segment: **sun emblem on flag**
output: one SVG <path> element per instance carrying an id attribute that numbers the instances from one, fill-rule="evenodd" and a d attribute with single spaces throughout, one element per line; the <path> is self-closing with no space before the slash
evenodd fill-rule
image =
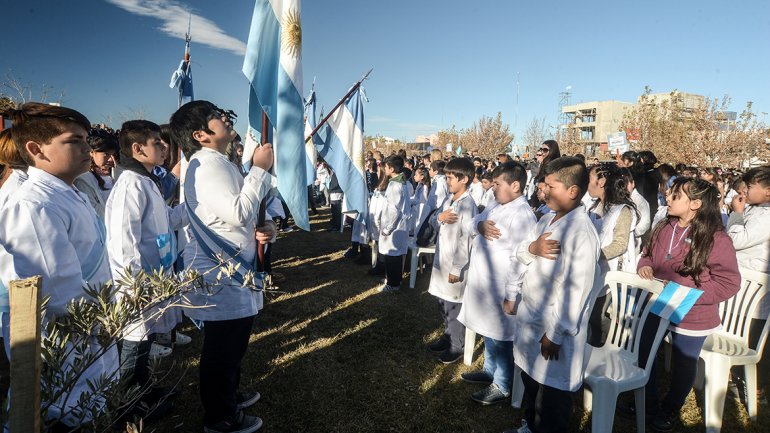
<path id="1" fill-rule="evenodd" d="M 282 49 L 288 54 L 295 58 L 300 57 L 302 44 L 302 31 L 299 11 L 295 9 L 291 9 L 284 14 L 282 25 Z"/>

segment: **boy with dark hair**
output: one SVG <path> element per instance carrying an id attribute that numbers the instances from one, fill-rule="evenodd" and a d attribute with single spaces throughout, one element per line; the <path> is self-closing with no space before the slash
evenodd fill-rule
<path id="1" fill-rule="evenodd" d="M 114 185 L 105 207 L 105 221 L 107 228 L 107 246 L 112 274 L 117 277 L 125 273 L 129 267 L 134 274 L 141 270 L 148 272 L 164 270 L 167 275 L 172 272 L 176 254 L 176 241 L 174 232 L 188 222 L 184 207 L 178 207 L 173 210 L 167 206 L 161 191 L 161 181 L 152 171 L 165 161 L 167 149 L 160 137 L 161 128 L 153 122 L 142 120 L 124 122 L 121 128 L 120 143 L 122 173 Z M 171 350 L 154 344 L 157 335 L 168 332 L 174 328 L 180 319 L 179 309 L 169 309 L 159 316 L 159 307 L 145 312 L 143 319 L 129 325 L 123 332 L 124 339 L 121 351 L 121 376 L 128 386 L 137 384 L 145 388 L 150 382 L 150 357 L 160 357 Z M 170 403 L 164 402 L 155 410 L 155 416 L 170 408 Z M 145 397 L 150 408 L 155 403 L 153 394 Z M 140 410 L 145 406 L 140 404 L 135 409 L 142 417 L 147 415 Z M 119 287 L 120 297 L 128 287 Z"/>
<path id="2" fill-rule="evenodd" d="M 170 123 L 173 139 L 179 144 L 189 161 L 184 184 L 184 195 L 190 223 L 185 233 L 187 240 L 183 253 L 184 263 L 201 273 L 219 267 L 219 255 L 240 265 L 236 273 L 217 282 L 214 273 L 206 272 L 203 277 L 209 284 L 216 284 L 210 292 L 204 291 L 189 294 L 188 298 L 193 307 L 184 311 L 189 317 L 204 322 L 204 338 L 200 361 L 200 391 L 204 412 L 204 432 L 253 432 L 261 427 L 262 421 L 256 417 L 245 415 L 242 409 L 256 403 L 260 393 L 238 393 L 241 361 L 246 351 L 254 319 L 262 304 L 261 292 L 243 286 L 243 273 L 252 269 L 256 253 L 256 241 L 266 243 L 275 236 L 275 222 L 267 221 L 265 227 L 256 227 L 258 208 L 270 188 L 272 177 L 267 171 L 273 164 L 272 146 L 268 144 L 257 149 L 252 158 L 252 166 L 244 178 L 236 166 L 227 159 L 224 152 L 235 136 L 229 114 L 208 101 L 193 101 L 182 106 L 171 116 Z"/>
<path id="3" fill-rule="evenodd" d="M 588 316 L 597 295 L 592 291 L 594 276 L 598 273 L 599 241 L 597 233 L 589 217 L 579 204 L 587 188 L 589 177 L 584 163 L 575 157 L 561 157 L 550 161 L 544 169 L 544 201 L 553 212 L 544 215 L 517 250 L 517 258 L 526 268 L 520 288 L 511 290 L 507 296 L 504 307 L 509 314 L 515 314 L 514 361 L 521 368 L 525 391 L 524 395 L 525 425 L 517 431 L 543 433 L 568 431 L 573 393 L 581 386 L 584 372 L 583 360 L 586 343 Z M 511 301 L 515 295 L 521 298 L 515 303 Z"/>
<path id="4" fill-rule="evenodd" d="M 444 331 L 441 337 L 428 347 L 433 352 L 440 353 L 438 360 L 445 364 L 453 363 L 463 356 L 465 329 L 458 319 L 462 303 L 470 259 L 471 237 L 471 224 L 478 211 L 475 203 L 468 190 L 468 185 L 474 175 L 474 168 L 472 162 L 465 158 L 457 158 L 448 162 L 444 169 L 448 191 L 451 195 L 440 208 L 441 212 L 431 217 L 431 223 L 439 230 L 429 288 L 429 293 L 437 297 L 444 321 Z"/>
<path id="5" fill-rule="evenodd" d="M 472 221 L 472 251 L 466 288 L 459 319 L 466 327 L 483 336 L 484 340 L 484 370 L 462 374 L 462 378 L 467 382 L 484 384 L 489 386 L 471 395 L 473 400 L 483 405 L 500 403 L 509 397 L 512 383 L 513 365 L 513 354 L 514 318 L 504 313 L 502 306 L 505 299 L 515 300 L 515 293 L 525 267 L 515 259 L 515 253 L 519 245 L 536 224 L 536 219 L 523 193 L 527 178 L 526 170 L 518 163 L 511 162 L 499 165 L 492 172 L 494 187 L 495 201 Z M 513 293 L 509 297 L 506 291 L 510 288 Z"/>
<path id="6" fill-rule="evenodd" d="M 17 110 L 10 110 L 13 139 L 23 159 L 29 163 L 28 178 L 0 210 L 0 282 L 5 296 L 12 280 L 42 276 L 42 296 L 48 298 L 46 314 L 49 318 L 66 316 L 68 303 L 87 298 L 83 288 L 85 284 L 98 287 L 112 279 L 106 255 L 104 240 L 104 229 L 86 196 L 73 187 L 74 180 L 89 169 L 91 161 L 87 135 L 90 124 L 87 118 L 75 110 L 38 103 L 26 103 Z M 56 402 L 46 402 L 49 418 L 62 420 L 70 429 L 89 422 L 91 411 L 100 409 L 104 404 L 104 396 L 97 393 L 85 401 L 79 401 L 89 389 L 88 383 L 103 377 L 108 380 L 116 378 L 118 366 L 116 348 L 93 348 L 94 351 L 104 350 L 104 354 L 78 377 L 70 392 L 65 392 Z M 5 310 L 2 318 L 6 352 L 10 355 L 9 311 Z M 65 372 L 78 362 L 74 355 L 64 362 Z"/>
<path id="7" fill-rule="evenodd" d="M 429 212 L 443 205 L 448 193 L 446 180 L 444 170 L 446 162 L 442 160 L 431 161 L 429 168 L 429 173 L 431 180 L 431 186 L 428 197 L 428 203 L 427 205 Z"/>
<path id="8" fill-rule="evenodd" d="M 400 290 L 403 273 L 403 257 L 406 253 L 408 248 L 408 223 L 411 212 L 409 196 L 403 171 L 404 161 L 402 157 L 397 155 L 392 155 L 384 160 L 384 174 L 390 179 L 385 192 L 385 204 L 380 216 L 379 227 L 378 253 L 384 256 L 386 279 L 385 285 L 379 290 L 383 292 L 394 292 Z"/>

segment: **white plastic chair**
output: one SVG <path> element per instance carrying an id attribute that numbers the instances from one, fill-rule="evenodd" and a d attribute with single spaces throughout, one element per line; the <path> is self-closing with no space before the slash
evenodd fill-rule
<path id="1" fill-rule="evenodd" d="M 756 366 L 760 359 L 767 336 L 770 321 L 766 321 L 756 348 L 750 348 L 748 338 L 751 319 L 762 298 L 768 293 L 768 274 L 741 268 L 741 288 L 735 296 L 720 304 L 720 314 L 722 321 L 722 329 L 709 336 L 706 340 L 700 354 L 701 361 L 696 383 L 704 388 L 704 422 L 707 432 L 717 432 L 721 430 L 722 419 L 730 369 L 733 366 L 743 366 L 745 373 L 747 400 L 747 411 L 751 421 L 756 421 L 757 413 L 757 377 Z"/>
<path id="2" fill-rule="evenodd" d="M 416 281 L 416 279 L 420 255 L 425 254 L 435 254 L 436 250 L 435 246 L 423 247 L 417 246 L 415 238 L 409 238 L 409 247 L 411 251 L 410 275 L 409 288 L 414 288 Z M 422 272 L 422 267 L 420 269 Z"/>
<path id="3" fill-rule="evenodd" d="M 669 320 L 661 319 L 649 352 L 644 369 L 639 367 L 638 360 L 642 331 L 654 301 L 663 289 L 663 283 L 656 281 L 644 280 L 635 274 L 617 271 L 609 271 L 605 279 L 610 288 L 611 302 L 610 308 L 611 322 L 608 336 L 604 346 L 591 349 L 587 355 L 588 359 L 584 376 L 584 383 L 590 390 L 585 389 L 584 404 L 586 410 L 592 410 L 592 432 L 612 432 L 617 398 L 620 393 L 633 390 L 635 398 L 637 432 L 641 433 L 645 432 L 645 389 L 656 353 L 669 324 Z"/>

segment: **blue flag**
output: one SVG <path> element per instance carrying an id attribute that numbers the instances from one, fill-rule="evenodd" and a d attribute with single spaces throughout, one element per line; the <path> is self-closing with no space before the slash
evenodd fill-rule
<path id="1" fill-rule="evenodd" d="M 344 193 L 345 204 L 348 211 L 358 211 L 356 218 L 359 222 L 364 222 L 367 211 L 368 199 L 369 195 L 365 177 L 364 146 L 364 95 L 359 87 L 346 102 L 331 115 L 325 128 L 325 135 L 318 146 L 319 153 L 335 172 L 338 182 Z"/>
<path id="2" fill-rule="evenodd" d="M 301 56 L 302 36 L 299 0 L 257 0 L 255 4 L 243 67 L 243 72 L 250 83 L 249 108 L 248 116 L 249 126 L 244 147 L 244 161 L 250 161 L 257 144 L 256 138 L 261 129 L 262 111 L 266 113 L 273 129 L 272 143 L 274 147 L 275 161 L 273 168 L 281 196 L 291 212 L 297 226 L 309 231 L 309 221 L 307 207 L 306 154 L 304 142 L 304 133 Z"/>
<path id="3" fill-rule="evenodd" d="M 681 321 L 694 305 L 698 298 L 702 295 L 703 291 L 697 289 L 684 286 L 674 282 L 669 282 L 664 288 L 662 292 L 657 298 L 650 311 L 652 313 L 670 321 L 671 323 L 676 324 L 680 323 Z"/>
<path id="4" fill-rule="evenodd" d="M 172 73 L 171 81 L 169 85 L 170 88 L 179 88 L 179 106 L 183 105 L 194 100 L 192 76 L 191 66 L 188 60 L 182 60 L 177 70 Z"/>

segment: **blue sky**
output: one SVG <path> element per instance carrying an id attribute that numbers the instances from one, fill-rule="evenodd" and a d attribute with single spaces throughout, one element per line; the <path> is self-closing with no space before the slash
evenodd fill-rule
<path id="1" fill-rule="evenodd" d="M 505 1 L 307 0 L 302 3 L 303 63 L 306 92 L 315 77 L 319 104 L 328 110 L 365 71 L 375 68 L 365 87 L 370 101 L 366 108 L 366 135 L 380 134 L 410 141 L 418 134 L 427 134 L 454 125 L 465 128 L 482 116 L 501 113 L 519 139 L 530 120 L 545 117 L 548 124 L 556 124 L 560 92 L 571 85 L 571 102 L 614 99 L 634 102 L 647 84 L 657 93 L 677 89 L 721 99 L 727 93 L 732 99 L 730 109 L 740 112 L 749 100 L 761 119 L 770 109 L 770 2 L 757 0 L 733 2 L 717 1 Z M 168 87 L 169 78 L 182 56 L 186 11 L 194 13 L 192 57 L 196 99 L 207 99 L 235 111 L 245 118 L 249 86 L 241 72 L 243 47 L 247 38 L 253 6 L 253 1 L 133 0 L 103 0 L 63 1 L 26 0 L 2 3 L 3 40 L 0 44 L 0 75 L 11 71 L 29 85 L 47 84 L 66 93 L 64 104 L 82 111 L 94 122 L 112 121 L 113 126 L 139 110 L 149 119 L 163 124 L 176 108 L 176 91 Z M 520 76 L 517 105 L 516 76 Z"/>

